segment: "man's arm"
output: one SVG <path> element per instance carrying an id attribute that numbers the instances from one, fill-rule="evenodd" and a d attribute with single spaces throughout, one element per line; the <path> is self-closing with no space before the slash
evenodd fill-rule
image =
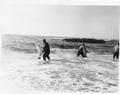
<path id="1" fill-rule="evenodd" d="M 88 52 L 85 46 L 84 48 L 86 52 Z"/>

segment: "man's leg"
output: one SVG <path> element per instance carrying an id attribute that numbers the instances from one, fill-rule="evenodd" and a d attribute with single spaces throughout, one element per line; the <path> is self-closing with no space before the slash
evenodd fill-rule
<path id="1" fill-rule="evenodd" d="M 77 53 L 77 57 L 81 55 L 81 52 L 79 50 Z"/>
<path id="2" fill-rule="evenodd" d="M 77 53 L 77 57 L 81 54 Z"/>
<path id="3" fill-rule="evenodd" d="M 83 52 L 82 54 L 81 52 L 81 56 L 84 58 L 85 57 Z"/>
<path id="4" fill-rule="evenodd" d="M 46 56 L 49 61 L 50 59 L 49 54 L 51 53 L 46 53 Z"/>
<path id="5" fill-rule="evenodd" d="M 49 61 L 50 59 L 49 55 L 48 54 L 47 57 Z"/>
<path id="6" fill-rule="evenodd" d="M 115 59 L 116 53 L 113 54 L 113 59 Z"/>
<path id="7" fill-rule="evenodd" d="M 119 56 L 119 53 L 116 53 L 116 57 L 118 60 Z"/>
<path id="8" fill-rule="evenodd" d="M 44 52 L 43 56 L 43 60 L 47 61 L 46 60 L 46 54 Z"/>

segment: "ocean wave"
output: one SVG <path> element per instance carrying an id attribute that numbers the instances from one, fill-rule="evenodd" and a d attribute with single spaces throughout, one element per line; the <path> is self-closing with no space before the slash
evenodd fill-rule
<path id="1" fill-rule="evenodd" d="M 35 36 L 31 36 L 15 35 L 3 35 L 2 38 L 2 48 L 6 50 L 7 49 L 14 51 L 28 53 L 36 53 L 37 51 L 37 50 L 33 41 L 34 40 L 38 41 L 38 43 L 42 44 L 43 37 Z M 77 43 L 75 42 L 71 43 L 64 41 L 62 40 L 64 39 L 61 39 L 57 38 L 59 39 L 52 37 L 45 37 L 50 45 L 50 48 L 54 48 L 69 49 L 76 49 L 76 53 L 77 53 L 77 49 L 80 47 L 78 46 L 82 43 Z M 98 43 L 96 44 L 86 43 L 86 47 L 90 53 L 93 52 L 99 54 L 112 54 L 113 45 L 112 40 L 111 42 L 103 44 L 98 44 Z"/>

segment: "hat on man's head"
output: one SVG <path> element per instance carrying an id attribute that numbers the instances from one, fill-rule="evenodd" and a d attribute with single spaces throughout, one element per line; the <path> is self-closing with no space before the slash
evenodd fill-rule
<path id="1" fill-rule="evenodd" d="M 43 42 L 46 42 L 46 39 L 43 39 Z"/>
<path id="2" fill-rule="evenodd" d="M 85 46 L 84 42 L 82 45 Z"/>

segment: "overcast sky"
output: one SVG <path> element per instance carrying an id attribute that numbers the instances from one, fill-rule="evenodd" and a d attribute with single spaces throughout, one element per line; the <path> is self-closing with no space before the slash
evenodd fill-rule
<path id="1" fill-rule="evenodd" d="M 17 34 L 30 34 L 39 35 L 58 36 L 75 37 L 94 38 L 99 38 L 118 39 L 119 35 L 119 14 L 118 7 L 114 7 L 96 6 L 72 6 L 54 5 L 47 5 L 31 4 L 23 5 L 25 4 L 21 4 L 17 5 L 17 4 L 12 5 L 12 4 L 4 8 L 4 11 L 2 11 L 2 17 L 1 22 L 2 30 L 1 28 L 2 33 Z"/>

